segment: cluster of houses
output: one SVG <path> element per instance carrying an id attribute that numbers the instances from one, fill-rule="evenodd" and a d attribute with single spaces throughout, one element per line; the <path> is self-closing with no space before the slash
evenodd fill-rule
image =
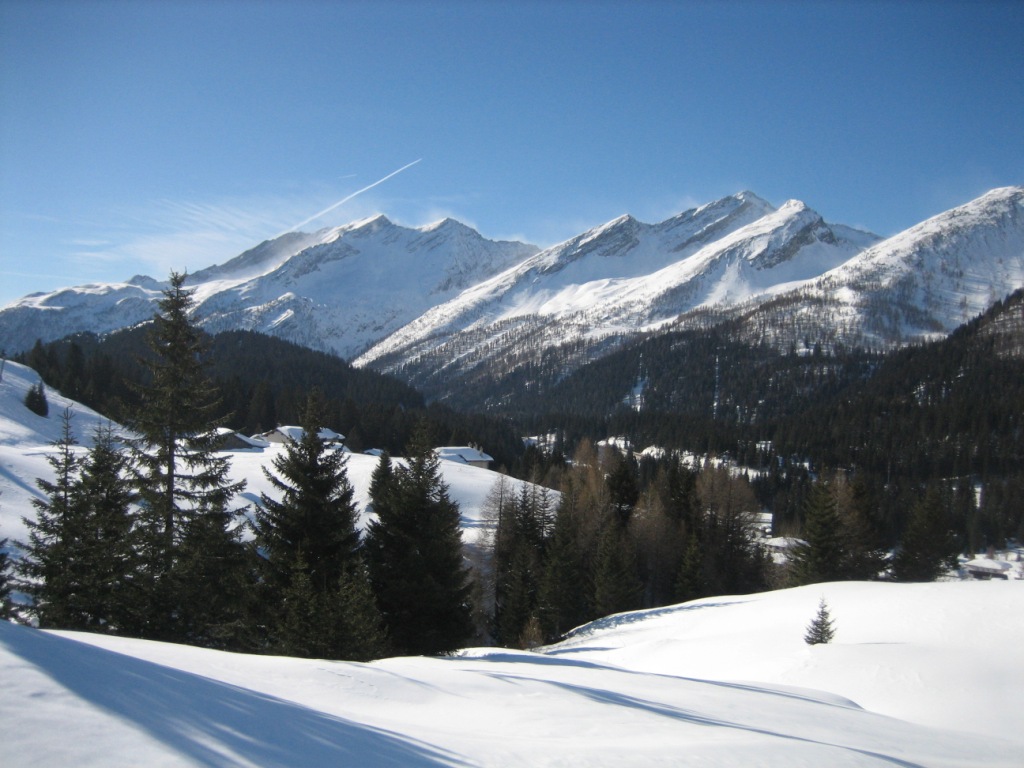
<path id="1" fill-rule="evenodd" d="M 224 428 L 218 429 L 219 439 L 218 449 L 224 451 L 251 450 L 263 450 L 277 444 L 286 444 L 289 439 L 299 441 L 303 434 L 303 428 L 296 426 L 280 426 L 272 430 L 249 437 L 232 430 Z M 440 460 L 464 464 L 485 469 L 489 468 L 494 459 L 475 446 L 447 446 L 436 448 L 435 452 Z M 322 428 L 318 435 L 324 443 L 345 451 L 349 450 L 344 444 L 345 436 L 328 428 Z M 364 454 L 377 456 L 382 452 L 378 449 L 369 449 Z"/>

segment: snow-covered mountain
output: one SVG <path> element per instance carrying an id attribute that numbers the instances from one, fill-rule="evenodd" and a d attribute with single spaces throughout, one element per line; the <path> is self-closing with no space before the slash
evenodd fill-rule
<path id="1" fill-rule="evenodd" d="M 742 193 L 653 226 L 624 217 L 546 251 L 436 307 L 363 354 L 356 363 L 402 373 L 424 387 L 442 370 L 447 381 L 485 371 L 491 378 L 523 365 L 539 364 L 551 348 L 560 345 L 559 364 L 567 369 L 598 356 L 617 342 L 640 333 L 695 328 L 731 320 L 734 334 L 753 343 L 769 343 L 783 350 L 806 344 L 865 346 L 884 349 L 948 333 L 1024 284 L 1024 187 L 998 189 L 885 240 L 851 228 L 829 224 L 800 201 L 790 201 L 775 209 L 750 193 Z"/>
<path id="2" fill-rule="evenodd" d="M 973 201 L 943 213 L 868 248 L 841 265 L 783 295 L 769 305 L 753 301 L 739 307 L 732 315 L 744 317 L 744 325 L 749 339 L 789 343 L 807 335 L 819 341 L 834 340 L 847 344 L 882 348 L 922 339 L 944 336 L 1024 285 L 1024 187 L 997 188 Z"/>
<path id="3" fill-rule="evenodd" d="M 888 347 L 947 333 L 1024 284 L 1024 187 L 997 189 L 887 239 L 826 221 L 806 205 L 794 199 L 777 208 L 750 192 L 742 192 L 649 225 L 626 215 L 542 251 L 523 243 L 490 241 L 453 219 L 411 230 L 380 216 L 312 234 L 290 234 L 261 245 L 224 264 L 191 274 L 188 285 L 196 290 L 198 321 L 209 330 L 253 329 L 356 360 L 357 364 L 403 373 L 419 385 L 486 368 L 493 375 L 541 359 L 551 347 L 562 347 L 561 364 L 572 367 L 635 335 L 730 321 L 738 337 L 783 348 L 812 343 Z M 0 311 L 0 345 L 13 352 L 77 331 L 107 331 L 150 318 L 163 283 L 139 276 L 124 284 L 88 286 L 29 296 Z"/>
<path id="4" fill-rule="evenodd" d="M 191 273 L 185 285 L 196 292 L 198 322 L 212 332 L 233 329 L 256 330 L 347 358 L 468 287 L 535 253 L 536 247 L 520 243 L 487 240 L 472 229 L 451 219 L 415 229 L 398 226 L 383 216 L 375 217 L 311 234 L 292 233 L 264 243 L 226 263 Z M 48 341 L 81 331 L 105 332 L 150 320 L 165 283 L 146 277 L 136 277 L 126 283 L 85 286 L 25 297 L 0 311 L 0 345 L 12 353 L 29 348 L 37 338 Z"/>
<path id="5" fill-rule="evenodd" d="M 777 210 L 753 193 L 743 192 L 650 226 L 626 216 L 549 249 L 438 306 L 364 353 L 356 362 L 390 368 L 427 356 L 450 360 L 466 357 L 454 350 L 471 350 L 475 362 L 483 351 L 495 356 L 508 355 L 517 345 L 538 348 L 583 337 L 594 339 L 654 330 L 673 322 L 682 314 L 704 306 L 731 306 L 757 298 L 763 300 L 848 261 L 879 238 L 870 234 L 826 224 L 819 215 L 798 201 L 789 201 Z"/>

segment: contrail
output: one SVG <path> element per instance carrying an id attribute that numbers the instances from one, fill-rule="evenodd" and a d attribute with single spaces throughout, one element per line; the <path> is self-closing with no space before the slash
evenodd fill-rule
<path id="1" fill-rule="evenodd" d="M 394 171 L 382 178 L 352 193 L 319 212 L 279 234 L 278 237 L 289 232 L 294 232 L 309 223 L 317 219 L 361 194 L 377 186 L 413 166 L 420 162 L 422 157 Z"/>

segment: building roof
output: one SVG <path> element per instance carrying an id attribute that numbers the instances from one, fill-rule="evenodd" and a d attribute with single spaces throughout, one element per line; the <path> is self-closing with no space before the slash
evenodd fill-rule
<path id="1" fill-rule="evenodd" d="M 302 427 L 298 426 L 280 426 L 274 429 L 257 436 L 257 438 L 273 440 L 276 437 L 291 438 L 297 441 L 301 440 L 304 431 Z M 326 442 L 341 442 L 345 439 L 344 436 L 328 428 L 322 428 L 318 433 L 320 438 Z"/>
<path id="2" fill-rule="evenodd" d="M 493 461 L 492 457 L 476 448 L 469 446 L 450 446 L 435 448 L 435 454 L 442 460 L 453 461 L 466 464 L 475 463 L 485 463 Z"/>

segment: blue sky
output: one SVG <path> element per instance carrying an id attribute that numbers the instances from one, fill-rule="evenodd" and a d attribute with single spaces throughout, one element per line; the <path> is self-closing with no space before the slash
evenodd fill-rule
<path id="1" fill-rule="evenodd" d="M 1024 184 L 1024 2 L 475 2 L 179 1 L 0 0 L 0 306 L 32 291 L 210 266 L 290 228 L 414 161 L 420 161 L 303 227 L 311 231 L 380 212 L 413 227 L 451 215 L 493 238 L 517 238 L 548 246 L 627 212 L 651 222 L 746 188 L 777 204 L 798 197 L 828 219 L 889 235 L 995 187 Z"/>

